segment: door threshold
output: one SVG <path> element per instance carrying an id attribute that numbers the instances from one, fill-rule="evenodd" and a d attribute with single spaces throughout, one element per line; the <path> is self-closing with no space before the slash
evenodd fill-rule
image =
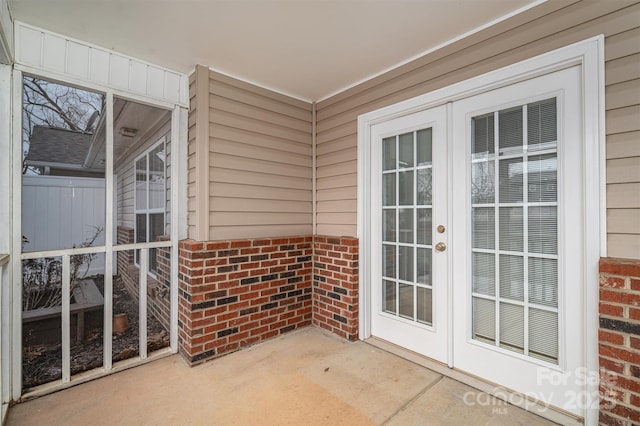
<path id="1" fill-rule="evenodd" d="M 487 381 L 454 368 L 450 368 L 445 364 L 376 337 L 372 336 L 363 341 L 366 343 L 377 348 L 395 355 L 476 389 L 508 403 L 556 423 L 569 426 L 583 425 L 583 419 L 577 417 L 572 414 L 560 409 L 535 400 L 527 396 Z"/>

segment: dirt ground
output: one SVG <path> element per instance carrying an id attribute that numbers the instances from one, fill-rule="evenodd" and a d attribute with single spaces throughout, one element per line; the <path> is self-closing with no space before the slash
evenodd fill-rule
<path id="1" fill-rule="evenodd" d="M 61 343 L 50 345 L 40 345 L 34 344 L 23 348 L 23 388 L 26 389 L 56 380 L 62 379 L 62 358 Z M 138 308 L 138 302 L 128 293 L 119 277 L 114 276 L 113 285 L 113 313 L 127 313 L 129 327 L 125 333 L 113 335 L 112 346 L 112 358 L 114 362 L 138 356 L 139 350 L 138 337 L 139 333 Z M 71 351 L 71 375 L 103 366 L 103 332 L 100 320 L 100 326 L 87 331 L 84 341 L 78 343 L 72 342 Z M 151 352 L 169 345 L 169 335 L 158 320 L 149 312 L 147 318 L 147 351 Z M 104 277 L 100 275 L 92 277 L 99 291 L 104 295 Z"/>

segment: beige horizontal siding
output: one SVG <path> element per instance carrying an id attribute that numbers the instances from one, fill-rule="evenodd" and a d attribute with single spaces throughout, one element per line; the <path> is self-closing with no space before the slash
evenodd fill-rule
<path id="1" fill-rule="evenodd" d="M 216 234 L 216 239 L 219 240 L 245 239 L 247 235 L 256 235 L 262 238 L 287 236 L 302 235 L 310 235 L 311 231 L 311 226 L 307 224 L 300 225 L 294 224 L 275 225 L 271 224 L 258 225 L 253 224 L 251 225 L 239 225 L 235 226 L 229 225 L 217 229 Z M 249 217 L 242 217 L 249 223 L 252 219 Z"/>
<path id="2" fill-rule="evenodd" d="M 610 110 L 638 105 L 637 104 L 640 98 L 640 79 L 635 79 L 611 85 L 607 87 L 606 94 L 606 109 Z"/>
<path id="3" fill-rule="evenodd" d="M 607 160 L 606 164 L 607 170 L 607 184 L 620 183 L 640 182 L 640 157 L 630 157 L 628 158 L 624 158 Z"/>
<path id="4" fill-rule="evenodd" d="M 609 233 L 616 234 L 640 234 L 640 219 L 635 209 L 609 209 L 607 213 L 608 229 Z"/>
<path id="5" fill-rule="evenodd" d="M 245 210 L 237 212 L 210 212 L 211 223 L 225 223 L 225 226 L 242 226 L 249 227 L 248 224 L 271 225 L 285 225 L 289 224 L 296 225 L 308 225 L 311 221 L 311 213 L 269 212 L 263 212 L 259 211 L 255 212 Z M 255 236 L 260 238 L 260 235 Z"/>
<path id="6" fill-rule="evenodd" d="M 217 183 L 231 183 L 240 185 L 253 186 L 263 191 L 263 197 L 271 195 L 271 189 L 288 189 L 310 191 L 312 178 L 299 178 L 287 176 L 272 175 L 268 175 L 258 172 L 220 168 L 213 168 L 211 171 L 211 184 L 208 192 L 214 191 L 214 195 L 217 190 Z"/>
<path id="7" fill-rule="evenodd" d="M 607 255 L 610 257 L 623 258 L 640 259 L 640 240 L 637 236 L 637 234 L 620 234 L 608 233 L 608 251 Z"/>
<path id="8" fill-rule="evenodd" d="M 607 155 L 607 191 L 609 208 L 616 208 L 627 199 L 624 213 L 614 212 L 627 218 L 640 217 L 640 208 L 631 201 L 640 198 L 633 192 L 639 188 L 634 184 L 640 182 L 640 83 L 640 4 L 634 1 L 583 1 L 579 2 L 546 2 L 541 5 L 377 77 L 317 104 L 318 220 L 318 234 L 356 236 L 356 213 L 351 209 L 357 197 L 356 179 L 357 161 L 347 162 L 337 152 L 350 152 L 357 146 L 357 117 L 361 114 L 426 93 L 596 35 L 605 34 L 605 72 Z M 624 232 L 609 232 L 609 256 L 640 258 L 640 234 L 634 224 L 629 224 Z"/>
<path id="9" fill-rule="evenodd" d="M 216 182 L 215 189 L 211 186 L 210 191 L 210 195 L 216 195 L 220 197 L 235 198 L 246 200 L 258 199 L 263 200 L 265 191 L 263 187 L 256 185 L 248 185 L 233 183 Z M 312 200 L 312 194 L 306 189 L 302 189 L 298 190 L 291 188 L 269 187 L 270 200 L 301 201 L 309 204 Z M 309 181 L 303 181 L 303 186 L 307 186 Z"/>
<path id="10" fill-rule="evenodd" d="M 640 209 L 640 183 L 623 183 L 621 184 L 611 184 L 607 185 L 607 206 L 609 209 L 622 208 L 626 208 L 635 209 L 637 217 L 640 217 L 637 213 L 637 209 Z"/>
<path id="11" fill-rule="evenodd" d="M 607 138 L 607 143 L 606 147 L 607 159 L 625 158 L 632 157 L 636 157 L 640 156 L 640 131 L 633 131 L 618 134 L 608 135 Z"/>
<path id="12" fill-rule="evenodd" d="M 195 206 L 208 205 L 208 233 L 195 238 L 212 240 L 310 234 L 312 230 L 312 148 L 311 143 L 312 121 L 311 104 L 279 94 L 209 70 L 206 83 L 207 92 L 204 104 L 208 108 L 207 119 L 208 168 L 197 175 L 207 176 L 208 186 L 197 191 L 195 183 L 190 183 L 191 194 L 202 201 Z M 198 162 L 194 161 L 190 166 L 198 167 Z M 189 220 L 198 220 L 195 213 Z"/>

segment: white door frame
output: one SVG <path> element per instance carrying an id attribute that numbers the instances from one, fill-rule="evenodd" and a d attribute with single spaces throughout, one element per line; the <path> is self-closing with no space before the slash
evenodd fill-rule
<path id="1" fill-rule="evenodd" d="M 586 369 L 594 373 L 598 368 L 598 264 L 600 256 L 606 256 L 606 209 L 604 77 L 604 36 L 600 35 L 541 55 L 381 109 L 358 116 L 358 232 L 360 256 L 359 272 L 361 285 L 359 295 L 359 339 L 371 338 L 371 269 L 372 249 L 368 233 L 371 228 L 371 217 L 369 209 L 371 189 L 371 151 L 369 147 L 372 126 L 401 116 L 424 110 L 573 66 L 581 66 L 583 103 L 582 129 L 585 145 L 584 151 L 583 178 L 585 188 L 595 188 L 594 192 L 586 193 L 583 209 L 585 215 L 584 240 L 585 312 L 584 325 L 587 332 L 585 339 Z M 598 407 L 589 407 L 585 414 L 585 424 L 597 424 Z M 588 383 L 586 390 L 590 395 L 598 392 L 597 384 Z M 451 262 L 449 262 L 449 277 L 452 277 Z M 596 228 L 599 232 L 585 232 Z M 452 169 L 449 163 L 450 174 Z"/>

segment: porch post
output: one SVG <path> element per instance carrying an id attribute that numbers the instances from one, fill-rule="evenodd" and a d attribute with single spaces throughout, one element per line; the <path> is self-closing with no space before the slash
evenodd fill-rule
<path id="1" fill-rule="evenodd" d="M 0 257 L 4 254 L 10 254 L 12 250 L 11 235 L 11 212 L 10 208 L 11 198 L 11 109 L 11 66 L 5 65 L 0 65 L 0 153 L 4 153 L 0 157 Z M 11 393 L 10 385 L 11 373 L 11 314 L 10 304 L 11 296 L 11 257 L 4 266 L 0 261 L 0 317 L 0 394 L 1 400 L 0 421 L 4 422 L 4 417 Z"/>

